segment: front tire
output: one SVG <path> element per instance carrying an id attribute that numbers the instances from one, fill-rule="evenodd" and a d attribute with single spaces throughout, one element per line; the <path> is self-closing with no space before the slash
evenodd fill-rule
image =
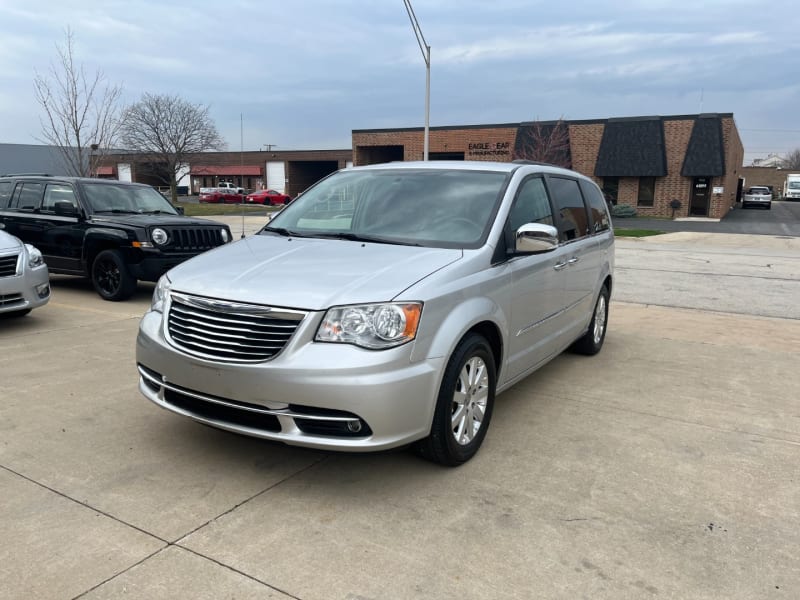
<path id="1" fill-rule="evenodd" d="M 136 290 L 136 279 L 129 272 L 120 252 L 116 250 L 104 250 L 97 255 L 92 263 L 91 278 L 94 288 L 104 300 L 119 301 L 129 298 Z"/>
<path id="2" fill-rule="evenodd" d="M 476 454 L 484 439 L 490 422 L 494 403 L 496 384 L 496 370 L 494 357 L 487 341 L 483 336 L 473 333 L 466 336 L 458 345 L 447 363 L 437 399 L 430 435 L 416 444 L 418 451 L 425 458 L 446 466 L 458 466 L 469 460 Z"/>
<path id="3" fill-rule="evenodd" d="M 601 289 L 595 307 L 588 331 L 572 345 L 571 350 L 577 353 L 587 355 L 595 355 L 600 351 L 603 345 L 607 327 L 608 316 L 609 292 L 607 286 L 604 284 Z"/>

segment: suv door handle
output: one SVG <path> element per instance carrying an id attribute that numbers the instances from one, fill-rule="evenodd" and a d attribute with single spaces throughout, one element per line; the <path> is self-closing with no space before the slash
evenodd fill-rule
<path id="1" fill-rule="evenodd" d="M 581 259 L 578 257 L 574 256 L 568 260 L 567 263 L 570 265 L 572 265 L 578 262 Z"/>
<path id="2" fill-rule="evenodd" d="M 553 268 L 558 271 L 559 270 L 561 270 L 568 266 L 568 263 L 564 261 L 563 261 L 556 264 L 555 264 Z"/>

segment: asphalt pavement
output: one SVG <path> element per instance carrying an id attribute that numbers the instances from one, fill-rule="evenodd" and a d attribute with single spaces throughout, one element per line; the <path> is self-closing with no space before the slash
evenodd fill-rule
<path id="1" fill-rule="evenodd" d="M 800 201 L 773 201 L 771 211 L 758 207 L 742 208 L 738 205 L 720 221 L 708 220 L 682 220 L 635 218 L 613 218 L 614 228 L 652 229 L 667 232 L 697 232 L 800 236 Z"/>

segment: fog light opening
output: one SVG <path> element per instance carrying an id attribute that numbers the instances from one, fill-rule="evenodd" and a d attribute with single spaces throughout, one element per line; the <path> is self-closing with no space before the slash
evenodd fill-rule
<path id="1" fill-rule="evenodd" d="M 50 288 L 48 283 L 44 283 L 36 286 L 36 291 L 39 297 L 40 298 L 44 298 L 50 294 Z"/>
<path id="2" fill-rule="evenodd" d="M 360 432 L 362 428 L 362 424 L 360 420 L 356 420 L 352 421 L 348 421 L 347 423 L 347 427 L 350 432 L 356 433 Z"/>

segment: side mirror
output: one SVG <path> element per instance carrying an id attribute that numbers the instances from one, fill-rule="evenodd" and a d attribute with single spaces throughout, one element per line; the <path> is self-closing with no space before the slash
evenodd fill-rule
<path id="1" fill-rule="evenodd" d="M 533 254 L 548 252 L 557 248 L 559 243 L 558 238 L 558 231 L 554 226 L 538 223 L 528 223 L 522 225 L 515 233 L 515 253 Z"/>
<path id="2" fill-rule="evenodd" d="M 54 204 L 54 210 L 55 214 L 59 216 L 76 217 L 80 217 L 80 212 L 78 208 L 70 202 L 65 201 L 61 201 Z"/>

